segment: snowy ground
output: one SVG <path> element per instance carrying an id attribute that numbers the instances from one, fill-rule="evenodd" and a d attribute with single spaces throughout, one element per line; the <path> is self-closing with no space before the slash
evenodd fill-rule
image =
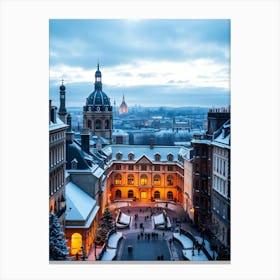
<path id="1" fill-rule="evenodd" d="M 123 234 L 121 232 L 117 232 L 113 234 L 112 234 L 109 239 L 108 242 L 108 247 L 113 248 L 117 248 L 119 240 L 122 238 Z"/>
<path id="2" fill-rule="evenodd" d="M 194 250 L 194 257 L 192 254 L 192 250 L 190 249 L 183 249 L 182 251 L 184 256 L 189 260 L 192 261 L 208 261 L 208 259 L 206 255 L 205 255 L 201 250 L 199 254 L 197 250 Z"/>
<path id="3" fill-rule="evenodd" d="M 181 243 L 184 249 L 182 250 L 183 254 L 188 260 L 193 261 L 208 261 L 208 259 L 206 255 L 204 254 L 202 250 L 200 250 L 199 254 L 197 249 L 192 250 L 193 246 L 193 241 L 189 238 L 186 236 L 182 234 L 181 235 L 178 233 L 173 233 L 173 237 Z M 194 257 L 192 253 L 192 252 L 194 252 Z M 202 243 L 202 238 L 201 241 Z"/>
<path id="4" fill-rule="evenodd" d="M 115 258 L 117 251 L 117 249 L 112 249 L 106 248 L 106 250 L 103 255 L 101 261 L 111 261 Z"/>
<path id="5" fill-rule="evenodd" d="M 205 246 L 204 244 L 204 246 L 208 253 L 212 256 L 213 256 L 213 252 L 210 247 L 210 242 L 209 244 L 208 240 L 204 239 Z M 203 238 L 199 236 L 195 236 L 196 239 L 201 245 L 203 241 Z M 214 253 L 215 259 L 216 259 L 218 255 L 216 251 L 214 251 Z"/>

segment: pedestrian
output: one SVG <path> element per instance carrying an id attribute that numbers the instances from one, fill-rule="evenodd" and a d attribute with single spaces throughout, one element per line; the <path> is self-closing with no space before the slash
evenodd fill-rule
<path id="1" fill-rule="evenodd" d="M 163 238 L 165 235 L 164 231 L 162 234 Z"/>
<path id="2" fill-rule="evenodd" d="M 140 234 L 138 234 L 137 238 L 139 241 L 140 237 Z"/>

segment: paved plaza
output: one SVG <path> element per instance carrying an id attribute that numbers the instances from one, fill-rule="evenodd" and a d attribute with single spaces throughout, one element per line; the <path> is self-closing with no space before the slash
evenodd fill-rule
<path id="1" fill-rule="evenodd" d="M 118 208 L 124 213 L 132 217 L 132 219 L 130 227 L 125 229 L 118 229 L 118 231 L 123 233 L 123 238 L 120 242 L 116 259 L 118 261 L 183 261 L 182 248 L 178 243 L 171 241 L 173 232 L 181 228 L 192 232 L 198 234 L 196 230 L 191 225 L 181 205 L 171 204 L 170 205 L 161 203 L 161 207 L 158 207 L 159 204 L 155 203 L 125 202 L 118 202 L 120 203 L 111 204 L 110 207 L 115 216 Z M 152 216 L 160 214 L 164 209 L 171 221 L 172 227 L 170 230 L 159 230 L 153 228 Z"/>

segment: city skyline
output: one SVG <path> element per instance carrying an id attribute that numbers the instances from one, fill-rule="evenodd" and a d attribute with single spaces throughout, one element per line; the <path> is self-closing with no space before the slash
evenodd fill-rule
<path id="1" fill-rule="evenodd" d="M 158 107 L 162 106 L 175 107 L 226 107 L 230 105 L 229 73 L 230 69 L 230 20 L 134 20 L 125 19 L 121 20 L 50 20 L 49 24 L 50 48 L 50 99 L 58 105 L 59 93 L 59 86 L 63 77 L 66 88 L 66 102 L 68 107 L 82 107 L 87 97 L 94 90 L 94 75 L 98 61 L 102 75 L 103 89 L 110 98 L 111 102 L 116 101 L 116 105 L 120 105 L 124 93 L 128 106 L 140 105 L 146 107 Z"/>

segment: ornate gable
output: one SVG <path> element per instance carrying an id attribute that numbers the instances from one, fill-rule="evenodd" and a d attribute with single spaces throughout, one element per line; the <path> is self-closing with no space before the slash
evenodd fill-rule
<path id="1" fill-rule="evenodd" d="M 146 155 L 144 155 L 135 163 L 138 164 L 152 164 L 152 162 L 148 159 Z"/>

